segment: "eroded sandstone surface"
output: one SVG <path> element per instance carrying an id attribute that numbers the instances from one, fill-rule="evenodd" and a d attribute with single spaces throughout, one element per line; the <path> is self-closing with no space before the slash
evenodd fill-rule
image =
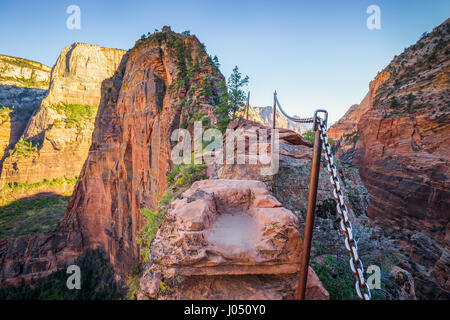
<path id="1" fill-rule="evenodd" d="M 177 200 L 173 201 L 152 244 L 152 261 L 147 266 L 141 279 L 141 287 L 140 298 L 181 299 L 285 299 L 294 297 L 298 281 L 298 271 L 300 262 L 301 242 L 296 215 L 282 205 L 268 190 L 263 182 L 252 180 L 228 180 L 221 179 L 197 181 Z M 307 299 L 328 299 L 329 295 L 311 269 L 307 290 Z M 160 290 L 161 282 L 169 284 L 166 290 Z"/>
<path id="2" fill-rule="evenodd" d="M 138 260 L 137 235 L 143 223 L 143 217 L 139 209 L 155 205 L 157 196 L 167 188 L 166 174 L 170 167 L 171 134 L 174 129 L 186 125 L 193 125 L 189 122 L 194 113 L 203 112 L 214 120 L 211 106 L 218 93 L 220 83 L 225 80 L 206 52 L 204 47 L 195 36 L 182 36 L 166 28 L 151 37 L 137 42 L 135 47 L 123 56 L 116 70 L 108 69 L 114 76 L 101 82 L 101 100 L 88 154 L 64 218 L 55 234 L 62 234 L 66 237 L 81 239 L 76 246 L 79 252 L 89 248 L 101 248 L 114 266 L 118 278 L 126 277 L 130 269 Z M 33 258 L 41 261 L 40 271 L 33 272 L 33 276 L 43 275 L 54 266 L 53 254 L 64 255 L 65 241 L 55 241 L 53 250 L 43 252 L 37 248 L 33 249 Z M 46 102 L 60 101 L 49 98 L 33 119 L 27 132 L 30 136 L 40 131 L 32 128 L 39 128 L 58 119 L 58 115 Z M 26 256 L 22 253 L 15 253 L 15 239 L 7 239 L 0 253 L 1 267 L 15 263 L 20 266 L 27 265 Z M 103 54 L 103 49 L 94 46 L 76 45 L 67 49 L 58 62 L 64 65 L 79 61 L 83 69 L 88 57 L 73 58 L 77 48 Z M 77 155 L 66 153 L 68 157 L 60 162 L 66 166 L 72 166 Z M 44 134 L 45 145 L 58 147 L 58 142 L 50 138 L 48 130 Z M 14 277 L 29 277 L 30 269 L 19 267 Z M 76 128 L 69 128 L 63 138 L 70 139 L 70 132 L 77 132 Z M 64 75 L 71 76 L 64 67 L 54 67 Z M 49 86 L 59 89 L 64 80 Z M 77 96 L 68 92 L 65 102 Z M 34 170 L 42 171 L 45 166 L 33 165 Z M 2 282 L 8 281 L 9 272 L 2 275 Z M 189 74 L 185 73 L 187 65 L 195 71 Z M 201 94 L 206 87 L 211 91 L 210 95 Z M 83 135 L 79 139 L 86 142 L 90 139 Z M 53 123 L 52 129 L 63 130 Z M 60 161 L 53 156 L 50 162 Z M 119 59 L 119 55 L 113 54 L 114 59 Z M 56 168 L 52 168 L 51 177 Z M 65 93 L 61 91 L 62 99 Z M 27 238 L 26 242 L 33 241 Z"/>
<path id="3" fill-rule="evenodd" d="M 51 69 L 40 63 L 25 59 L 0 55 L 0 173 L 2 166 L 3 160 L 8 156 L 9 152 L 19 140 L 25 129 L 32 114 L 36 111 L 47 92 Z"/>
<path id="4" fill-rule="evenodd" d="M 178 128 L 192 129 L 194 119 L 215 125 L 217 118 L 213 111 L 224 87 L 224 78 L 197 37 L 178 34 L 166 27 L 161 31 L 138 41 L 134 48 L 125 53 L 112 76 L 102 81 L 101 99 L 88 154 L 64 218 L 57 230 L 49 235 L 36 235 L 0 241 L 1 284 L 15 284 L 22 279 L 44 276 L 71 261 L 87 249 L 101 248 L 113 265 L 117 279 L 126 280 L 131 268 L 140 260 L 137 236 L 145 220 L 139 209 L 156 207 L 159 197 L 168 187 L 167 174 L 173 167 L 170 154 L 174 144 L 171 140 L 172 132 Z M 148 264 L 141 282 L 141 298 L 217 298 L 288 299 L 293 297 L 296 288 L 299 247 L 306 209 L 312 154 L 311 144 L 294 131 L 281 128 L 278 133 L 280 154 L 278 170 L 268 176 L 265 164 L 208 164 L 206 171 L 209 180 L 198 182 L 179 199 L 174 201 L 159 234 L 152 245 L 153 263 Z M 367 192 L 356 169 L 341 164 L 339 170 L 354 229 L 364 262 L 369 265 L 389 256 L 382 245 L 385 240 L 370 228 L 366 213 L 368 202 Z M 348 261 L 338 229 L 337 215 L 328 173 L 321 167 L 313 255 L 319 265 L 326 266 L 328 254 L 334 259 Z M 39 137 L 40 124 L 50 124 L 44 135 L 44 144 L 63 150 L 66 142 L 52 139 L 52 130 L 79 133 L 79 126 L 65 128 L 67 118 L 51 107 L 60 100 L 49 99 L 30 122 L 28 138 Z M 235 129 L 238 136 L 259 137 L 259 129 L 268 130 L 262 145 L 270 152 L 272 131 L 260 123 L 240 119 L 230 123 L 228 129 Z M 309 298 L 326 298 L 327 294 L 314 272 L 310 270 Z M 261 154 L 263 150 L 249 139 L 245 143 L 246 155 L 251 151 Z M 408 287 L 395 297 L 414 296 Z M 69 64 L 77 46 L 65 52 Z M 394 275 L 390 264 L 385 264 L 387 271 L 383 275 L 387 277 Z M 64 95 L 56 81 L 52 88 L 59 94 Z M 400 281 L 409 273 L 397 270 Z M 228 236 L 234 227 L 236 238 Z M 171 291 L 158 290 L 166 287 L 175 289 Z M 74 90 L 91 90 L 77 86 Z M 66 99 L 76 98 L 71 92 Z M 63 67 L 55 69 L 66 74 Z M 82 64 L 89 61 L 80 57 Z M 81 46 L 80 50 L 92 50 Z"/>
<path id="5" fill-rule="evenodd" d="M 72 179 L 79 175 L 91 143 L 91 138 L 98 106 L 100 101 L 102 82 L 113 75 L 126 51 L 79 43 L 75 43 L 63 49 L 51 73 L 49 88 L 47 95 L 26 125 L 19 138 L 20 142 L 5 155 L 0 180 L 1 186 L 10 183 L 36 183 L 44 180 L 63 179 Z"/>
<path id="6" fill-rule="evenodd" d="M 136 243 L 136 237 L 143 223 L 143 217 L 138 209 L 155 206 L 158 195 L 163 193 L 167 187 L 166 175 L 171 165 L 170 155 L 172 146 L 170 139 L 173 130 L 190 120 L 190 113 L 203 110 L 212 117 L 211 106 L 218 93 L 218 83 L 225 80 L 207 54 L 204 48 L 195 36 L 183 36 L 165 28 L 162 32 L 137 42 L 135 47 L 126 54 L 114 77 L 103 83 L 103 94 L 89 154 L 62 223 L 63 228 L 73 228 L 83 230 L 83 239 L 85 244 L 92 247 L 100 246 L 104 248 L 119 275 L 126 275 L 131 267 L 138 261 L 138 247 Z M 188 65 L 198 66 L 195 73 L 189 79 L 180 71 Z M 211 89 L 211 96 L 201 95 L 202 87 L 208 85 Z"/>

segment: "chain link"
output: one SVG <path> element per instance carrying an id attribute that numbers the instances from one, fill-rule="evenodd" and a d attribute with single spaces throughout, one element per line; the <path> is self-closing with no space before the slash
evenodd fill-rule
<path id="1" fill-rule="evenodd" d="M 341 219 L 340 223 L 340 227 L 345 237 L 345 247 L 351 257 L 349 263 L 352 271 L 356 279 L 355 288 L 358 297 L 363 300 L 371 300 L 371 295 L 370 290 L 364 276 L 364 268 L 357 251 L 357 243 L 353 237 L 352 226 L 348 216 L 348 211 L 344 201 L 342 189 L 339 180 L 330 145 L 328 142 L 328 136 L 326 132 L 326 126 L 321 118 L 318 117 L 318 126 L 320 137 L 324 147 L 325 153 L 324 155 L 327 162 L 327 169 L 330 174 L 330 181 L 333 187 L 333 195 L 337 202 L 337 210 Z"/>
<path id="2" fill-rule="evenodd" d="M 314 123 L 314 117 L 304 118 L 297 118 L 289 116 L 284 110 L 278 100 L 277 96 L 275 94 L 275 98 L 276 104 L 278 107 L 278 108 L 283 115 L 290 120 L 299 123 Z"/>

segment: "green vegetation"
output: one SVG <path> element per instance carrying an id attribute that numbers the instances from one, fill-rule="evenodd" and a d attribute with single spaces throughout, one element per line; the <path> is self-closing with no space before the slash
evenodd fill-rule
<path id="1" fill-rule="evenodd" d="M 238 111 L 244 109 L 246 96 L 242 88 L 248 85 L 249 80 L 249 76 L 242 77 L 242 75 L 239 71 L 239 67 L 235 66 L 232 73 L 228 79 L 227 83 L 228 85 L 228 90 L 224 84 L 219 89 L 221 93 L 217 102 L 214 112 L 218 117 L 217 128 L 224 133 L 229 123 L 234 120 Z"/>
<path id="2" fill-rule="evenodd" d="M 217 69 L 219 69 L 221 65 L 219 62 L 219 60 L 217 56 L 213 56 L 215 57 L 211 58 L 215 65 Z"/>
<path id="3" fill-rule="evenodd" d="M 390 107 L 393 108 L 397 108 L 401 106 L 401 103 L 394 97 L 393 96 L 390 103 Z"/>
<path id="4" fill-rule="evenodd" d="M 355 130 L 355 131 L 343 135 L 343 140 L 347 143 L 352 145 L 352 148 L 355 148 L 357 142 L 360 138 L 360 134 L 359 130 Z"/>
<path id="5" fill-rule="evenodd" d="M 327 291 L 329 292 L 331 300 L 354 300 L 358 299 L 355 292 L 354 285 L 355 279 L 348 265 L 348 261 L 344 259 L 340 260 L 328 253 L 325 257 L 325 262 L 321 264 L 317 262 L 312 257 L 311 265 Z"/>
<path id="6" fill-rule="evenodd" d="M 57 226 L 64 214 L 70 197 L 58 196 L 52 196 L 52 197 L 30 198 L 32 199 L 15 201 L 0 207 L 0 239 L 3 238 L 15 237 L 29 234 L 40 233 L 45 233 L 53 231 Z"/>
<path id="7" fill-rule="evenodd" d="M 75 178 L 71 179 L 60 178 L 56 178 L 52 180 L 45 180 L 35 183 L 10 183 L 4 186 L 0 189 L 0 193 L 4 194 L 6 193 L 15 192 L 19 192 L 29 190 L 36 189 L 42 186 L 60 186 L 66 184 L 75 185 L 75 184 L 78 179 L 76 176 Z"/>
<path id="8" fill-rule="evenodd" d="M 172 200 L 186 190 L 196 181 L 206 179 L 205 171 L 206 166 L 202 164 L 192 164 L 182 164 L 174 166 L 171 172 L 167 174 L 167 179 L 169 186 L 166 192 L 160 197 L 156 208 L 144 208 L 139 211 L 145 216 L 145 224 L 139 233 L 136 241 L 140 249 L 140 253 L 143 263 L 149 262 L 151 254 L 151 245 L 154 238 L 163 221 L 165 215 Z M 142 271 L 142 265 L 137 265 L 130 273 L 127 283 L 128 290 L 127 299 L 135 299 L 139 288 L 139 276 Z"/>
<path id="9" fill-rule="evenodd" d="M 228 90 L 229 102 L 231 110 L 233 116 L 240 110 L 244 108 L 246 96 L 242 88 L 248 85 L 249 79 L 248 75 L 243 78 L 239 70 L 238 66 L 235 66 L 232 73 L 228 79 L 227 83 L 228 85 Z"/>
<path id="10" fill-rule="evenodd" d="M 20 139 L 15 145 L 14 148 L 9 151 L 9 156 L 13 156 L 17 158 L 29 157 L 30 156 L 38 150 L 38 145 L 33 143 L 32 141 L 28 141 Z"/>
<path id="11" fill-rule="evenodd" d="M 3 106 L 1 107 L 0 108 L 0 125 L 2 125 L 6 122 L 10 120 L 10 113 L 13 111 L 14 107 L 11 108 Z"/>
<path id="12" fill-rule="evenodd" d="M 312 143 L 314 143 L 315 136 L 315 132 L 312 130 L 310 130 L 306 132 L 302 135 L 303 139 L 304 139 Z"/>
<path id="13" fill-rule="evenodd" d="M 0 57 L 0 61 L 1 61 L 8 64 L 14 65 L 18 67 L 27 68 L 34 70 L 48 71 L 48 69 L 45 69 L 43 64 L 30 60 L 22 58 L 9 56 L 2 56 L 4 57 Z"/>
<path id="14" fill-rule="evenodd" d="M 205 171 L 206 166 L 202 164 L 182 164 L 174 166 L 171 172 L 167 174 L 167 180 L 169 184 L 169 188 L 160 198 L 156 208 L 144 208 L 139 211 L 144 215 L 146 223 L 140 231 L 137 239 L 137 243 L 140 248 L 140 252 L 144 262 L 148 262 L 150 258 L 150 246 L 158 230 L 161 225 L 170 203 L 177 195 L 187 190 L 192 183 L 206 178 Z"/>
<path id="15" fill-rule="evenodd" d="M 187 52 L 186 48 L 183 41 L 177 41 L 175 44 L 176 56 L 177 60 L 178 76 L 181 79 L 185 80 L 187 84 L 188 80 L 187 78 L 187 68 L 186 61 L 189 54 L 190 57 L 190 52 Z"/>
<path id="16" fill-rule="evenodd" d="M 3 81 L 8 81 L 17 82 L 24 86 L 25 87 L 41 89 L 41 88 L 48 87 L 49 83 L 50 82 L 44 81 L 39 81 L 32 78 L 21 78 L 6 76 L 1 76 L 0 74 L 0 82 Z"/>
<path id="17" fill-rule="evenodd" d="M 175 166 L 169 174 L 168 172 L 167 179 L 169 185 L 174 185 L 175 183 L 183 187 L 190 186 L 193 182 L 207 178 L 204 172 L 206 166 L 203 164 L 181 164 Z"/>
<path id="18" fill-rule="evenodd" d="M 167 208 L 163 207 L 159 201 L 157 209 L 144 208 L 139 211 L 144 215 L 146 223 L 142 229 L 141 229 L 137 238 L 137 243 L 140 247 L 140 253 L 143 258 L 143 262 L 146 263 L 150 261 L 150 246 L 152 242 L 155 237 L 157 232 L 163 221 L 165 215 L 167 211 Z M 164 195 L 164 199 L 171 199 L 172 195 L 167 191 Z"/>
<path id="19" fill-rule="evenodd" d="M 81 131 L 85 126 L 87 122 L 91 122 L 95 119 L 97 112 L 97 107 L 85 105 L 73 104 L 60 104 L 52 107 L 60 114 L 63 114 L 65 117 L 64 122 L 65 124 L 65 128 L 76 128 Z"/>
<path id="20" fill-rule="evenodd" d="M 139 263 L 132 267 L 128 278 L 126 287 L 127 291 L 127 293 L 125 299 L 128 300 L 136 300 L 140 287 L 140 275 L 143 271 L 143 267 L 141 263 Z"/>
<path id="21" fill-rule="evenodd" d="M 407 108 L 408 106 L 410 113 L 412 110 L 414 101 L 417 99 L 415 95 L 411 93 L 409 93 L 405 98 L 407 102 Z"/>
<path id="22" fill-rule="evenodd" d="M 324 263 L 318 263 L 315 258 L 312 257 L 311 266 L 314 270 L 327 291 L 330 293 L 330 300 L 359 300 L 356 294 L 355 287 L 355 278 L 349 266 L 347 259 L 338 258 L 330 254 L 326 254 Z M 372 300 L 386 300 L 385 296 L 377 290 L 371 289 Z M 318 252 L 321 248 L 315 248 Z"/>
<path id="23" fill-rule="evenodd" d="M 302 138 L 310 142 L 314 145 L 315 133 L 313 130 L 310 130 L 302 134 Z M 330 147 L 335 147 L 336 143 L 336 141 L 331 138 L 328 138 L 328 143 L 332 146 Z M 324 150 L 323 148 L 322 151 Z"/>
<path id="24" fill-rule="evenodd" d="M 66 272 L 66 267 L 51 274 L 47 277 L 31 281 L 29 285 L 22 282 L 21 286 L 15 287 L 10 286 L 0 288 L 0 300 L 114 300 L 122 298 L 123 294 L 121 286 L 114 280 L 114 275 L 113 268 L 106 259 L 103 252 L 99 250 L 87 250 L 85 254 L 77 259 L 74 264 L 80 267 L 81 273 L 81 290 L 69 290 L 65 284 L 69 276 Z"/>

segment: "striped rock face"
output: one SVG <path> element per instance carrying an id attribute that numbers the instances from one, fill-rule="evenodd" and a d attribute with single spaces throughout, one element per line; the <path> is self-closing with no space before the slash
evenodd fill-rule
<path id="1" fill-rule="evenodd" d="M 25 154 L 20 154 L 13 145 L 9 153 L 4 160 L 0 180 L 1 185 L 9 183 L 37 183 L 44 180 L 63 179 L 72 179 L 79 175 L 89 150 L 95 119 L 100 101 L 102 82 L 113 75 L 125 53 L 123 50 L 111 49 L 86 44 L 76 43 L 65 48 L 61 53 L 51 73 L 49 88 L 47 95 L 28 122 L 26 127 L 19 139 L 36 147 Z"/>

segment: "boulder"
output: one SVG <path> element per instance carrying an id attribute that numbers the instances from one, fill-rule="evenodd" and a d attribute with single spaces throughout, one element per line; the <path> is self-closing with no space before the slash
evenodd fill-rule
<path id="1" fill-rule="evenodd" d="M 197 181 L 178 199 L 172 203 L 156 236 L 152 243 L 152 262 L 148 264 L 142 277 L 140 298 L 183 299 L 286 299 L 294 297 L 297 284 L 301 249 L 301 242 L 297 218 L 291 211 L 283 207 L 279 201 L 269 192 L 263 182 L 251 180 L 234 180 L 218 179 Z M 328 294 L 311 269 L 307 296 L 312 299 L 328 299 Z"/>

